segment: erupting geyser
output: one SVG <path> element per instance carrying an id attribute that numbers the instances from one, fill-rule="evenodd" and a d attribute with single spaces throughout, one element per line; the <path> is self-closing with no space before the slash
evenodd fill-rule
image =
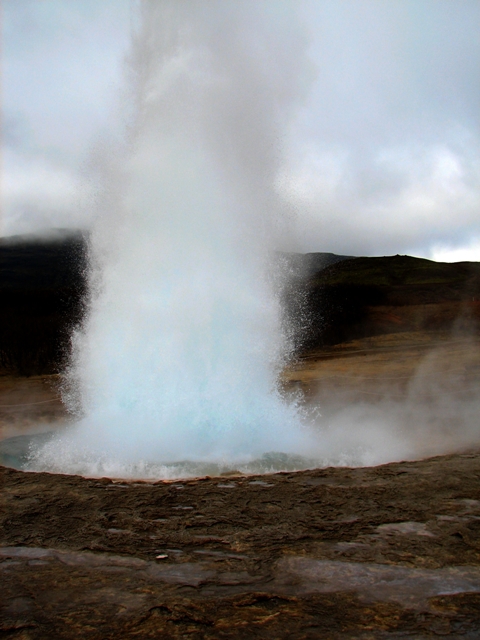
<path id="1" fill-rule="evenodd" d="M 34 467 L 89 474 L 168 475 L 195 473 L 212 465 L 269 470 L 286 465 L 286 454 L 304 454 L 310 447 L 295 406 L 284 401 L 275 386 L 285 347 L 268 263 L 272 250 L 280 248 L 286 213 L 274 187 L 281 158 L 281 132 L 286 130 L 305 77 L 304 41 L 287 3 L 147 0 L 140 6 L 141 17 L 127 65 L 129 120 L 125 145 L 108 153 L 91 242 L 90 304 L 84 324 L 74 337 L 74 351 L 65 398 L 80 418 L 68 432 L 58 436 L 31 457 Z"/>

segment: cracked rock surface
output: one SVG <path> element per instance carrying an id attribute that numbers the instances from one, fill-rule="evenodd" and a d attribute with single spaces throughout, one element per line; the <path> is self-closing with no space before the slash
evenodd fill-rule
<path id="1" fill-rule="evenodd" d="M 28 473 L 1 467 L 2 507 L 0 637 L 20 639 L 115 638 L 387 638 L 480 638 L 480 454 L 472 453 L 360 469 L 338 468 L 250 477 L 237 476 L 154 483 L 117 481 L 40 473 Z"/>

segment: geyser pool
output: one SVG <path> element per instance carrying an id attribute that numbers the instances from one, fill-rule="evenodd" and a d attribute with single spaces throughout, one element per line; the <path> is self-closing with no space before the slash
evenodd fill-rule
<path id="1" fill-rule="evenodd" d="M 90 296 L 84 324 L 74 332 L 72 361 L 66 377 L 64 399 L 76 419 L 67 432 L 58 435 L 31 455 L 31 468 L 89 474 L 150 475 L 149 469 L 168 475 L 206 467 L 274 470 L 297 465 L 311 450 L 311 439 L 295 404 L 285 402 L 277 388 L 277 375 L 287 348 L 283 334 L 269 255 L 280 246 L 288 215 L 274 187 L 281 161 L 281 141 L 305 81 L 305 41 L 290 4 L 211 1 L 144 0 L 126 67 L 128 120 L 124 144 L 111 149 L 105 156 L 90 249 Z"/>

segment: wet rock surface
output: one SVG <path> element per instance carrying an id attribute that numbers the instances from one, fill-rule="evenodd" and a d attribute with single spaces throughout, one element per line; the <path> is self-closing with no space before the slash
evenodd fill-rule
<path id="1" fill-rule="evenodd" d="M 382 638 L 480 638 L 480 454 L 470 453 L 362 469 L 338 468 L 250 477 L 235 476 L 152 483 L 118 481 L 18 471 L 1 467 L 2 507 L 0 637 L 29 639 L 74 638 Z"/>

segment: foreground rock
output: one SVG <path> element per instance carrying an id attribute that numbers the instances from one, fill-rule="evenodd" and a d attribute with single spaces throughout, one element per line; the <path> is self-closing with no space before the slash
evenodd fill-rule
<path id="1" fill-rule="evenodd" d="M 74 638 L 409 638 L 451 637 L 477 639 L 480 635 L 480 454 L 472 453 L 364 469 L 329 469 L 255 477 L 236 476 L 151 484 L 22 472 L 1 467 L 3 510 L 1 561 L 2 600 L 1 637 L 29 639 Z"/>

